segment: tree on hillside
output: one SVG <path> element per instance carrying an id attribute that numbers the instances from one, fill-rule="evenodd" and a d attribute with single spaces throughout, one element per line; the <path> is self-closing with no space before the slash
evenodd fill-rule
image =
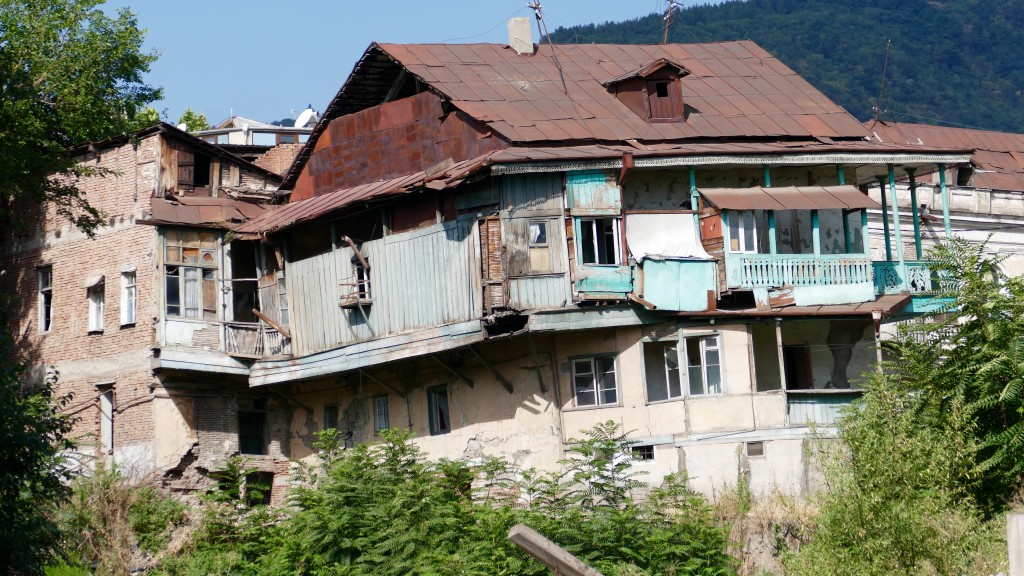
<path id="1" fill-rule="evenodd" d="M 103 0 L 0 0 L 0 228 L 16 220 L 18 202 L 47 204 L 89 234 L 102 223 L 102 216 L 75 187 L 73 178 L 96 172 L 77 165 L 68 148 L 74 145 L 101 140 L 130 131 L 140 110 L 160 97 L 160 91 L 143 82 L 142 77 L 157 56 L 140 50 L 144 35 L 131 11 L 122 8 L 114 18 L 106 15 L 98 7 Z"/>
<path id="2" fill-rule="evenodd" d="M 198 113 L 189 108 L 187 108 L 178 120 L 178 124 L 185 124 L 185 130 L 189 132 L 195 132 L 208 129 L 209 125 L 204 113 Z"/>

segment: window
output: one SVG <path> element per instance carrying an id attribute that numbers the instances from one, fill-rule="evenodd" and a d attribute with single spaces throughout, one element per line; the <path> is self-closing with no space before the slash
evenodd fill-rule
<path id="1" fill-rule="evenodd" d="M 387 395 L 381 395 L 373 398 L 374 412 L 374 428 L 375 432 L 379 432 L 390 427 L 389 423 L 388 404 L 388 399 Z"/>
<path id="2" fill-rule="evenodd" d="M 38 290 L 39 322 L 40 331 L 45 332 L 49 332 L 52 327 L 53 310 L 52 309 L 52 266 L 46 266 L 37 269 Z"/>
<path id="3" fill-rule="evenodd" d="M 324 429 L 337 429 L 338 421 L 338 406 L 334 404 L 330 405 L 325 405 L 323 411 L 323 418 L 324 420 L 323 425 Z"/>
<path id="4" fill-rule="evenodd" d="M 101 277 L 97 282 L 87 288 L 88 312 L 88 332 L 93 333 L 102 332 L 104 328 L 105 298 L 104 282 Z"/>
<path id="5" fill-rule="evenodd" d="M 757 252 L 757 242 L 756 223 L 755 216 L 753 211 L 737 211 L 728 213 L 730 245 L 730 251 L 734 253 L 753 253 Z"/>
<path id="6" fill-rule="evenodd" d="M 580 220 L 580 248 L 582 264 L 615 265 L 619 264 L 619 226 L 617 218 L 589 218 Z"/>
<path id="7" fill-rule="evenodd" d="M 354 267 L 355 285 L 355 296 L 360 300 L 371 300 L 370 273 L 368 259 L 364 259 L 367 266 L 363 266 L 358 258 L 353 257 L 352 262 Z"/>
<path id="8" fill-rule="evenodd" d="M 136 271 L 121 272 L 120 326 L 132 325 L 136 323 L 137 289 L 136 282 Z"/>
<path id="9" fill-rule="evenodd" d="M 764 441 L 745 442 L 745 452 L 747 457 L 763 457 L 765 454 L 765 445 Z"/>
<path id="10" fill-rule="evenodd" d="M 287 326 L 289 323 L 289 306 L 288 302 L 286 278 L 283 271 L 276 272 L 277 278 L 278 296 L 279 316 L 281 324 Z"/>
<path id="11" fill-rule="evenodd" d="M 602 356 L 601 357 L 581 358 L 572 360 L 572 373 L 576 406 L 595 406 L 616 404 L 618 402 L 615 369 L 615 356 Z"/>
<path id="12" fill-rule="evenodd" d="M 683 116 L 683 108 L 682 95 L 676 82 L 668 79 L 652 80 L 646 82 L 647 96 L 649 111 L 649 118 L 655 120 L 680 120 Z"/>
<path id="13" fill-rule="evenodd" d="M 267 404 L 265 398 L 238 398 L 238 432 L 239 450 L 240 454 L 259 455 L 267 455 Z"/>
<path id="14" fill-rule="evenodd" d="M 652 461 L 655 459 L 654 454 L 654 445 L 639 445 L 631 447 L 631 453 L 633 461 Z"/>
<path id="15" fill-rule="evenodd" d="M 101 452 L 108 455 L 113 453 L 114 428 L 113 424 L 114 416 L 114 390 L 112 385 L 108 383 L 103 385 L 96 385 L 100 392 L 100 444 Z"/>
<path id="16" fill-rule="evenodd" d="M 430 434 L 433 435 L 445 434 L 451 431 L 451 426 L 447 387 L 443 386 L 429 388 L 427 391 L 428 401 L 428 413 Z"/>
<path id="17" fill-rule="evenodd" d="M 648 342 L 643 344 L 646 389 L 648 402 L 654 402 L 683 397 L 683 392 L 680 377 L 678 355 L 676 341 L 670 342 Z"/>
<path id="18" fill-rule="evenodd" d="M 720 350 L 718 334 L 710 336 L 689 337 L 684 340 L 689 395 L 695 395 L 722 394 Z"/>
<path id="19" fill-rule="evenodd" d="M 548 221 L 529 221 L 528 226 L 528 242 L 529 264 L 530 272 L 536 273 L 550 272 L 552 269 L 551 264 L 550 249 L 548 239 Z"/>
<path id="20" fill-rule="evenodd" d="M 165 308 L 167 317 L 175 317 L 213 320 L 217 320 L 217 292 L 216 282 L 218 242 L 216 234 L 208 231 L 180 230 L 171 230 L 165 232 Z"/>

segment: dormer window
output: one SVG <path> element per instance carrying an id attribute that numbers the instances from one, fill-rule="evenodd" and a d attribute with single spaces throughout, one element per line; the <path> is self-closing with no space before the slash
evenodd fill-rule
<path id="1" fill-rule="evenodd" d="M 689 74 L 688 70 L 679 65 L 664 59 L 659 59 L 650 64 L 604 83 L 608 90 L 638 116 L 648 121 L 663 122 L 676 122 L 685 120 L 682 89 L 680 79 Z"/>

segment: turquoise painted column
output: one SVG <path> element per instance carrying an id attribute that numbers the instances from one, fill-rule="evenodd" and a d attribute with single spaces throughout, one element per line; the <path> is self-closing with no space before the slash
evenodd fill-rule
<path id="1" fill-rule="evenodd" d="M 893 224 L 894 228 L 897 258 L 902 264 L 905 260 L 904 250 L 903 248 L 901 226 L 897 198 L 894 169 L 894 165 L 888 164 L 888 175 L 890 199 L 892 205 L 893 217 Z"/>
<path id="2" fill-rule="evenodd" d="M 774 210 L 768 210 L 768 220 L 769 230 L 768 234 L 769 244 L 769 252 L 773 255 L 777 254 L 776 221 Z M 770 168 L 767 166 L 763 166 L 763 172 L 764 188 L 771 188 L 771 179 Z"/>
<path id="3" fill-rule="evenodd" d="M 915 175 L 916 168 L 904 168 L 909 178 L 911 202 L 911 207 L 915 240 L 915 251 L 917 260 L 922 260 L 922 245 L 920 225 L 920 219 L 918 209 Z"/>
<path id="4" fill-rule="evenodd" d="M 863 254 L 870 256 L 870 236 L 868 222 L 868 209 L 862 209 L 861 212 L 862 239 L 863 247 Z"/>
<path id="5" fill-rule="evenodd" d="M 848 219 L 851 212 L 844 209 L 841 212 L 843 222 L 844 242 L 844 247 L 845 253 L 849 254 L 851 251 L 852 242 L 849 223 Z M 845 171 L 843 166 L 840 163 L 837 167 L 837 180 L 839 185 L 845 185 Z"/>
<path id="6" fill-rule="evenodd" d="M 812 239 L 813 251 L 816 256 L 820 256 L 821 251 L 820 232 L 819 211 L 815 209 L 811 211 Z"/>
<path id="7" fill-rule="evenodd" d="M 880 193 L 882 212 L 882 217 L 885 245 L 886 261 L 892 262 L 892 255 L 888 211 L 888 207 L 886 193 L 885 177 L 879 175 L 878 180 L 880 189 Z"/>
<path id="8" fill-rule="evenodd" d="M 688 170 L 689 172 L 689 181 L 691 201 L 691 209 L 695 211 L 699 211 L 699 197 L 696 182 L 695 168 L 691 166 Z M 699 214 L 695 212 L 694 217 L 694 221 L 698 234 L 700 230 L 700 218 Z"/>
<path id="9" fill-rule="evenodd" d="M 940 179 L 940 187 L 943 206 L 943 214 L 945 235 L 947 240 L 951 239 L 951 226 L 950 221 L 949 198 L 945 174 L 946 168 L 945 164 L 938 164 Z"/>

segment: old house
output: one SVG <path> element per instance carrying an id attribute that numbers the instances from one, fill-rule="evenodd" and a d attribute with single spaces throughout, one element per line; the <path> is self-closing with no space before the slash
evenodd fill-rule
<path id="1" fill-rule="evenodd" d="M 58 357 L 57 333 L 83 347 L 65 366 L 101 440 L 114 430 L 109 452 L 130 456 L 184 490 L 231 454 L 244 454 L 283 487 L 288 460 L 312 457 L 313 432 L 335 426 L 348 443 L 372 442 L 384 427 L 408 427 L 430 455 L 475 459 L 499 455 L 525 467 L 554 468 L 573 439 L 598 422 L 613 420 L 631 435 L 635 465 L 653 479 L 685 469 L 694 487 L 709 493 L 747 474 L 755 490 L 802 493 L 814 483 L 803 448 L 813 422 L 827 434 L 839 408 L 858 395 L 857 379 L 879 356 L 875 344 L 885 325 L 932 307 L 926 263 L 896 251 L 907 215 L 865 192 L 881 178 L 891 189 L 907 167 L 925 173 L 967 169 L 973 146 L 884 141 L 753 42 L 648 46 L 540 45 L 522 37 L 505 44 L 372 44 L 329 104 L 283 179 L 201 141 L 186 140 L 208 158 L 192 165 L 208 172 L 203 195 L 163 197 L 185 165 L 162 154 L 164 140 L 187 138 L 162 126 L 138 150 L 119 143 L 129 187 L 110 194 L 125 222 L 108 231 L 139 236 L 132 251 L 105 229 L 95 242 L 44 227 L 19 247 L 22 330 L 39 344 L 41 360 Z M 135 269 L 140 318 L 131 328 L 94 334 L 85 324 L 90 290 Z M 108 255 L 76 266 L 72 249 Z M 896 223 L 880 235 L 872 224 L 882 213 Z M 936 195 L 944 206 L 948 187 L 939 184 Z M 127 426 L 129 412 L 146 424 Z"/>
<path id="2" fill-rule="evenodd" d="M 217 433 L 227 415 L 218 403 L 230 403 L 232 419 L 237 407 L 267 407 L 248 395 L 247 366 L 227 354 L 259 355 L 288 349 L 277 333 L 259 320 L 260 311 L 279 308 L 273 251 L 249 242 L 224 243 L 226 229 L 263 213 L 267 205 L 279 202 L 280 176 L 169 125 L 160 124 L 131 135 L 82 146 L 76 150 L 80 163 L 107 171 L 74 182 L 108 220 L 91 239 L 50 210 L 21 213 L 25 228 L 5 230 L 0 253 L 0 291 L 11 298 L 13 332 L 35 367 L 35 378 L 49 365 L 60 373 L 59 392 L 74 394 L 67 410 L 79 420 L 75 428 L 84 465 L 101 460 L 134 477 L 175 475 L 190 465 L 217 468 L 238 449 L 238 435 Z M 229 375 L 190 370 L 194 365 L 218 367 Z"/>
<path id="3" fill-rule="evenodd" d="M 811 481 L 803 445 L 813 422 L 827 431 L 839 408 L 857 395 L 857 378 L 879 357 L 875 345 L 882 325 L 928 310 L 933 300 L 902 257 L 875 258 L 869 215 L 883 208 L 864 191 L 880 177 L 894 182 L 896 168 L 935 171 L 968 165 L 970 147 L 874 142 L 869 130 L 752 42 L 648 46 L 575 45 L 549 46 L 518 45 L 371 45 L 328 107 L 281 186 L 291 190 L 290 203 L 234 228 L 238 238 L 282 247 L 289 302 L 290 355 L 257 359 L 247 374 L 252 391 L 289 398 L 293 409 L 287 444 L 294 459 L 309 455 L 313 431 L 336 426 L 351 443 L 369 442 L 382 427 L 409 427 L 428 454 L 472 459 L 501 455 L 523 466 L 554 467 L 573 437 L 600 421 L 614 420 L 630 433 L 637 467 L 657 477 L 686 469 L 694 486 L 709 493 L 747 473 L 755 489 L 801 493 Z"/>

